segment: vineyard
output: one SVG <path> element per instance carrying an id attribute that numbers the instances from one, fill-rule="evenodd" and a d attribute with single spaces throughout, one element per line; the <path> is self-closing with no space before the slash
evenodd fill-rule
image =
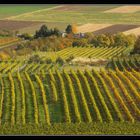
<path id="1" fill-rule="evenodd" d="M 128 6 L 118 5 L 69 5 L 49 4 L 48 5 L 24 6 L 18 5 L 8 6 L 0 5 L 0 82 L 0 135 L 5 135 L 9 134 L 16 135 L 66 135 L 115 135 L 139 135 L 140 133 L 140 40 L 139 33 L 134 31 L 140 27 L 140 7 L 132 5 Z M 125 35 L 127 32 L 132 34 Z"/>
<path id="2" fill-rule="evenodd" d="M 120 58 L 113 58 L 109 64 L 108 62 L 107 68 L 112 68 L 114 70 L 117 68 L 122 71 L 124 71 L 126 69 L 129 71 L 133 71 L 134 68 L 136 71 L 140 71 L 140 57 L 133 56 L 135 57 L 126 57 L 122 58 L 124 57 Z"/>
<path id="3" fill-rule="evenodd" d="M 121 53 L 123 53 L 127 52 L 128 48 L 122 47 L 109 47 L 111 48 L 105 47 L 106 48 L 102 47 L 97 47 L 99 48 L 91 47 L 93 48 L 89 47 L 86 47 L 88 48 L 84 47 L 83 48 L 81 47 L 73 47 L 75 48 L 70 47 L 72 48 L 67 48 L 63 50 L 56 52 L 56 56 L 60 56 L 65 59 L 71 55 L 78 57 L 90 57 L 88 56 L 95 58 L 93 57 L 98 58 L 112 58 L 112 57 L 121 55 Z"/>
<path id="4" fill-rule="evenodd" d="M 0 66 L 0 73 L 5 74 L 9 73 L 9 72 L 13 73 L 20 72 L 37 73 L 43 71 L 47 72 L 48 70 L 53 69 L 56 67 L 54 66 L 52 65 L 54 64 L 50 64 L 42 63 L 43 64 L 36 63 L 32 63 L 28 64 L 28 62 L 20 61 L 16 61 L 12 62 L 8 61 L 9 62 L 5 61 L 1 61 Z"/>
<path id="5" fill-rule="evenodd" d="M 10 72 L 6 75 L 1 75 L 0 86 L 1 93 L 0 96 L 0 124 L 12 124 L 10 125 L 19 124 L 26 124 L 35 123 L 36 125 L 40 124 L 45 124 L 50 125 L 54 123 L 70 123 L 89 122 L 87 123 L 96 122 L 113 122 L 117 121 L 122 122 L 128 121 L 129 122 L 135 122 L 140 121 L 140 94 L 139 96 L 140 88 L 139 90 L 140 84 L 139 82 L 140 78 L 140 74 L 134 70 L 131 72 L 128 71 L 122 72 L 117 69 L 116 72 L 109 70 L 108 72 L 104 71 L 98 72 L 94 70 L 90 71 L 87 70 L 83 72 L 79 70 L 75 73 L 72 69 L 69 73 L 64 71 L 61 73 L 57 71 L 53 74 L 50 70 L 48 74 L 43 73 L 41 74 L 32 74 L 30 75 L 26 72 L 22 74 L 18 73 L 13 76 Z"/>
<path id="6" fill-rule="evenodd" d="M 128 53 L 128 49 L 124 47 L 106 48 L 75 47 L 73 48 L 67 48 L 57 52 L 37 52 L 33 55 L 37 54 L 41 57 L 41 62 L 32 62 L 27 58 L 23 60 L 18 59 L 5 61 L 0 61 L 0 130 L 0 134 L 11 134 L 15 133 L 22 134 L 85 134 L 139 134 L 140 108 L 140 59 L 139 55 L 127 56 L 122 54 Z M 99 59 L 106 58 L 107 62 L 104 68 L 99 68 L 97 71 L 93 65 L 91 70 L 87 68 L 81 70 L 69 69 L 67 70 L 61 66 L 57 67 L 55 60 L 60 56 L 64 59 L 68 58 L 71 54 L 76 57 L 89 58 L 89 56 L 93 59 Z M 53 60 L 49 65 L 45 60 L 50 57 Z"/>
<path id="7" fill-rule="evenodd" d="M 18 58 L 16 59 L 20 59 L 23 58 L 24 60 L 29 58 L 31 56 L 36 54 L 40 56 L 41 60 L 45 60 L 46 58 L 50 58 L 54 61 L 59 57 L 64 58 L 62 59 L 66 59 L 70 57 L 71 56 L 78 57 L 89 58 L 87 57 L 96 58 L 104 58 L 102 59 L 110 58 L 108 59 L 115 57 L 115 56 L 119 56 L 123 55 L 128 54 L 129 51 L 130 53 L 131 48 L 123 47 L 99 47 L 101 46 L 97 47 L 83 47 L 77 46 L 79 47 L 69 47 L 59 51 L 55 51 L 41 52 L 40 51 L 36 52 L 31 55 L 23 55 L 23 57 L 21 56 Z"/>
<path id="8" fill-rule="evenodd" d="M 65 60 L 72 56 L 76 59 L 75 60 L 79 58 L 79 57 L 84 59 L 81 61 L 83 61 L 90 58 L 90 62 L 92 57 L 93 60 L 100 60 L 105 59 L 106 61 L 106 63 L 108 63 L 107 58 L 109 58 L 110 59 L 123 54 L 127 53 L 129 50 L 129 48 L 121 47 L 107 48 L 106 46 L 105 48 L 101 47 L 96 48 L 92 47 L 70 47 L 60 51 L 54 52 L 36 52 L 30 55 L 22 56 L 15 58 L 12 59 L 7 61 L 0 61 L 0 73 L 5 74 L 6 74 L 9 72 L 13 73 L 18 72 L 36 73 L 40 73 L 42 71 L 47 72 L 50 70 L 54 71 L 59 68 L 57 67 L 55 62 L 58 57 L 60 57 Z M 39 56 L 41 61 L 39 62 L 35 62 L 29 61 L 29 58 L 37 54 Z M 48 58 L 52 60 L 52 63 L 49 64 L 46 62 Z M 111 64 L 113 69 L 113 63 L 110 62 L 109 64 L 109 68 Z M 70 65 L 68 64 L 67 64 L 69 68 L 68 67 L 68 71 L 70 69 Z M 138 62 L 136 63 L 139 63 L 139 60 L 137 60 Z M 117 54 L 116 52 L 117 50 Z M 138 66 L 139 68 L 139 65 Z"/>
<path id="9" fill-rule="evenodd" d="M 42 56 L 42 62 L 38 63 L 37 62 L 21 61 L 16 60 L 6 61 L 1 61 L 0 64 L 0 73 L 3 74 L 8 74 L 10 72 L 14 74 L 18 72 L 22 73 L 26 72 L 30 74 L 38 73 L 42 73 L 42 71 L 46 73 L 47 72 L 50 70 L 53 72 L 55 72 L 55 70 L 59 68 L 55 62 L 48 64 L 47 63 L 45 60 L 45 57 Z M 116 58 L 116 57 L 112 59 L 108 60 L 104 66 L 104 67 L 107 71 L 109 69 L 116 70 L 117 67 L 120 71 L 126 71 L 124 70 L 132 71 L 134 70 L 138 72 L 140 71 L 140 57 L 135 56 L 133 57 L 126 57 Z M 67 68 L 65 69 L 69 68 L 70 71 L 70 65 L 67 64 L 67 66 L 62 68 L 61 69 L 61 70 Z M 73 67 L 75 67 L 77 66 L 73 64 Z M 99 67 L 100 65 L 96 66 Z M 86 66 L 83 67 L 87 68 Z M 49 55 L 45 56 L 48 57 L 48 56 Z M 78 66 L 80 66 L 79 64 Z M 40 53 L 41 55 L 41 52 Z"/>

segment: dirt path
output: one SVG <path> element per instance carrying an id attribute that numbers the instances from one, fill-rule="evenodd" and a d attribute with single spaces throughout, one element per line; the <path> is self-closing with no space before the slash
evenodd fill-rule
<path id="1" fill-rule="evenodd" d="M 63 7 L 63 5 L 59 5 L 61 6 L 57 6 L 49 8 L 38 10 L 32 12 L 28 12 L 23 14 L 18 15 L 5 18 L 7 20 L 9 20 L 17 18 L 23 16 L 32 15 L 30 14 L 38 13 L 44 11 L 48 11 L 56 8 Z"/>

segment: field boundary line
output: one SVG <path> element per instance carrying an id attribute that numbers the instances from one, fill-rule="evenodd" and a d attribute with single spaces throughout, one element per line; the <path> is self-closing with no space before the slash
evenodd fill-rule
<path id="1" fill-rule="evenodd" d="M 48 11 L 59 7 L 63 7 L 63 5 L 59 5 L 61 6 L 50 7 L 52 8 L 47 8 L 43 9 L 30 12 L 29 12 L 22 14 L 14 16 L 12 16 L 2 19 L 5 20 L 9 20 L 14 19 L 21 16 L 31 15 L 31 14 L 40 12 L 44 11 Z"/>
<path id="2" fill-rule="evenodd" d="M 110 9 L 103 12 L 104 13 L 121 13 L 119 14 L 124 13 L 134 13 L 140 11 L 140 6 L 138 5 L 125 5 L 123 6 L 118 6 L 120 7 Z"/>

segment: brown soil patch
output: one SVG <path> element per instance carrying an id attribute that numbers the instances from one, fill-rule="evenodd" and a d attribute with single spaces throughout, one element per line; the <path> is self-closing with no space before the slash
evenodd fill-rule
<path id="1" fill-rule="evenodd" d="M 139 36 L 140 34 L 140 27 L 133 29 L 123 32 L 123 33 L 127 35 L 130 34 L 136 34 L 134 35 Z"/>
<path id="2" fill-rule="evenodd" d="M 4 20 L 0 20 L 0 30 L 4 29 L 9 30 L 18 30 L 23 28 L 35 26 L 41 24 L 39 25 L 43 24 L 43 22 L 39 22 L 29 21 L 16 21 Z"/>
<path id="3" fill-rule="evenodd" d="M 139 11 L 140 11 L 140 6 L 136 5 L 138 6 L 122 6 L 115 8 L 105 11 L 103 12 L 106 13 L 133 13 Z"/>
<path id="4" fill-rule="evenodd" d="M 110 34 L 114 34 L 118 32 L 124 32 L 131 29 L 136 29 L 134 28 L 140 27 L 140 25 L 127 25 L 115 24 L 117 25 L 113 25 L 99 30 L 97 30 L 93 32 L 95 35 L 109 33 Z"/>

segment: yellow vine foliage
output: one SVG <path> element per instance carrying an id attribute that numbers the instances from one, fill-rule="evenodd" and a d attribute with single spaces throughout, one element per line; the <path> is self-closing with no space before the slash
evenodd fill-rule
<path id="1" fill-rule="evenodd" d="M 7 54 L 7 53 L 2 51 L 1 53 L 0 51 L 0 60 L 5 60 L 11 57 Z"/>

